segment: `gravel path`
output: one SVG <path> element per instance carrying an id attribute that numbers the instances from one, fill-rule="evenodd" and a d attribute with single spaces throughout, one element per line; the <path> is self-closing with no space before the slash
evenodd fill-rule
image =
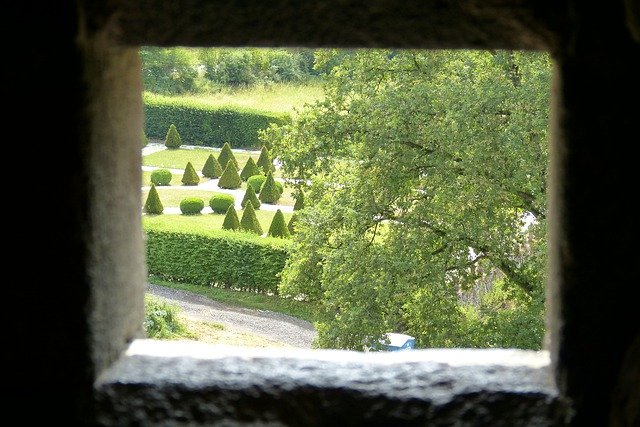
<path id="1" fill-rule="evenodd" d="M 269 339 L 299 348 L 311 348 L 311 344 L 317 333 L 311 323 L 284 314 L 267 311 L 235 307 L 229 306 L 200 295 L 150 284 L 147 289 L 148 293 L 168 299 L 179 306 L 183 315 L 196 320 L 202 320 L 224 324 L 227 328 L 235 329 L 262 336 Z"/>

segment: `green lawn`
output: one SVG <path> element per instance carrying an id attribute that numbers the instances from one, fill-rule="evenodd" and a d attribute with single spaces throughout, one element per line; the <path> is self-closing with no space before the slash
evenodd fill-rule
<path id="1" fill-rule="evenodd" d="M 178 207 L 183 199 L 187 197 L 198 197 L 202 198 L 207 206 L 210 198 L 215 191 L 205 190 L 200 190 L 195 187 L 188 190 L 174 187 L 173 184 L 177 180 L 177 186 L 183 186 L 180 182 L 181 176 L 177 177 L 172 178 L 172 186 L 157 186 L 156 189 L 164 207 Z M 285 206 L 292 206 L 296 203 L 292 195 L 294 190 L 289 187 L 285 187 L 282 195 L 277 204 Z M 243 182 L 241 189 L 243 194 L 236 197 L 236 201 L 241 201 L 244 196 L 244 192 L 247 184 Z M 144 206 L 149 191 L 146 189 L 142 191 L 142 198 L 141 202 Z M 148 175 L 143 174 L 143 178 L 146 176 L 147 181 L 142 184 L 146 186 L 149 186 Z"/>
<path id="2" fill-rule="evenodd" d="M 172 173 L 172 178 L 170 182 L 170 186 L 183 186 L 181 181 L 182 179 L 183 173 Z M 142 186 L 151 186 L 151 173 L 153 172 L 147 171 L 142 171 Z M 205 177 L 201 176 L 200 175 L 200 183 L 204 183 L 210 179 Z M 156 188 L 162 188 L 161 186 Z"/>
<path id="3" fill-rule="evenodd" d="M 150 227 L 157 230 L 181 232 L 186 233 L 208 234 L 213 231 L 221 230 L 225 215 L 209 213 L 208 214 L 192 215 L 173 214 L 151 215 L 143 215 L 142 220 L 145 228 Z M 275 212 L 273 211 L 256 210 L 256 216 L 264 232 L 268 231 Z M 292 215 L 291 213 L 283 213 L 287 224 Z M 236 211 L 240 220 L 244 210 Z M 208 200 L 204 203 L 208 204 Z"/>

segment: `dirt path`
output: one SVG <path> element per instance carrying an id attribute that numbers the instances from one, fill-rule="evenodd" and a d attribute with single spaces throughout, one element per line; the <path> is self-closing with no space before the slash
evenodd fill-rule
<path id="1" fill-rule="evenodd" d="M 284 314 L 267 311 L 242 308 L 229 306 L 200 295 L 150 284 L 147 289 L 148 293 L 167 299 L 179 306 L 183 315 L 188 318 L 224 324 L 227 329 L 258 335 L 272 341 L 299 348 L 311 348 L 311 344 L 317 333 L 311 323 Z"/>

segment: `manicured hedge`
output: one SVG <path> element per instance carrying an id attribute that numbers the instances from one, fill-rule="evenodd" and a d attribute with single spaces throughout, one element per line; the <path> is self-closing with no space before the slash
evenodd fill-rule
<path id="1" fill-rule="evenodd" d="M 279 274 L 282 270 L 289 255 L 288 245 L 274 243 L 274 240 L 286 242 L 282 239 L 263 238 L 252 234 L 221 230 L 210 236 L 163 231 L 157 231 L 146 229 L 147 264 L 149 273 L 170 281 L 191 283 L 206 286 L 215 286 L 252 291 L 277 293 Z"/>
<path id="2" fill-rule="evenodd" d="M 284 124 L 290 120 L 287 114 L 263 111 L 235 106 L 213 106 L 188 98 L 168 97 L 145 92 L 143 97 L 145 121 L 144 127 L 149 138 L 164 139 L 168 128 L 173 123 L 179 131 L 182 144 L 220 147 L 226 142 L 231 142 L 234 148 L 245 148 L 258 149 L 262 146 L 258 138 L 258 131 L 267 128 L 271 123 Z"/>

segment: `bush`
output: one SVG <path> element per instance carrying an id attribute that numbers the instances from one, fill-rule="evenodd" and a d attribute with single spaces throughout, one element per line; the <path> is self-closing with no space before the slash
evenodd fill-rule
<path id="1" fill-rule="evenodd" d="M 191 162 L 188 162 L 185 168 L 184 175 L 183 173 L 182 181 L 183 185 L 192 186 L 198 185 L 200 179 Z"/>
<path id="2" fill-rule="evenodd" d="M 266 179 L 265 175 L 259 174 L 261 175 L 255 175 L 250 177 L 247 181 L 247 185 L 253 187 L 255 194 L 259 194 L 262 186 Z"/>
<path id="3" fill-rule="evenodd" d="M 258 167 L 253 160 L 252 157 L 249 157 L 245 165 L 240 174 L 240 178 L 241 177 L 243 181 L 246 181 L 252 176 L 261 174 L 262 172 L 261 168 Z"/>
<path id="4" fill-rule="evenodd" d="M 211 153 L 205 163 L 201 171 L 203 176 L 209 178 L 213 179 L 218 178 L 223 174 L 223 170 L 220 164 L 216 158 Z"/>
<path id="5" fill-rule="evenodd" d="M 295 193 L 294 197 L 296 201 L 295 202 L 293 209 L 295 211 L 299 210 L 304 208 L 304 193 L 301 189 Z"/>
<path id="6" fill-rule="evenodd" d="M 159 298 L 147 294 L 144 298 L 145 310 L 145 319 L 143 324 L 147 338 L 158 339 L 169 339 L 183 337 L 187 337 L 194 338 L 193 334 L 189 333 L 186 327 L 179 318 L 179 306 L 159 299 Z"/>
<path id="7" fill-rule="evenodd" d="M 276 203 L 279 199 L 282 193 L 282 184 L 278 187 L 275 181 L 271 172 L 269 172 L 264 183 L 261 188 L 259 196 L 259 201 L 270 204 Z"/>
<path id="8" fill-rule="evenodd" d="M 255 214 L 254 206 L 250 203 L 247 203 L 245 208 L 243 212 L 242 218 L 240 222 L 241 229 L 248 232 L 252 232 L 260 235 L 264 234 L 262 228 Z"/>
<path id="9" fill-rule="evenodd" d="M 290 235 L 293 235 L 295 232 L 295 223 L 296 223 L 298 219 L 297 216 L 298 215 L 294 210 L 294 212 L 288 223 L 287 227 Z"/>
<path id="10" fill-rule="evenodd" d="M 181 138 L 175 126 L 172 122 L 169 127 L 166 134 L 165 139 L 165 146 L 170 149 L 175 149 L 179 148 L 182 144 Z"/>
<path id="11" fill-rule="evenodd" d="M 209 205 L 214 212 L 219 214 L 226 213 L 230 206 L 234 206 L 235 202 L 235 198 L 233 195 L 222 193 L 216 193 L 209 199 Z"/>
<path id="12" fill-rule="evenodd" d="M 167 169 L 157 169 L 152 171 L 150 176 L 150 180 L 152 184 L 159 186 L 165 186 L 170 185 L 172 178 L 172 173 Z"/>
<path id="13" fill-rule="evenodd" d="M 248 185 L 244 195 L 243 199 L 241 203 L 242 208 L 245 208 L 248 201 L 250 201 L 254 208 L 255 209 L 259 209 L 261 205 L 260 201 L 258 199 L 252 186 Z"/>
<path id="14" fill-rule="evenodd" d="M 242 180 L 239 175 L 236 166 L 231 159 L 227 164 L 223 173 L 218 182 L 218 187 L 225 189 L 239 189 L 242 185 Z"/>
<path id="15" fill-rule="evenodd" d="M 201 198 L 195 197 L 188 197 L 183 199 L 180 203 L 180 209 L 183 214 L 188 215 L 193 215 L 200 214 L 204 207 L 204 202 Z"/>
<path id="16" fill-rule="evenodd" d="M 236 170 L 238 170 L 239 166 L 237 161 L 234 155 L 228 142 L 225 142 L 219 154 L 218 159 L 219 164 L 224 168 L 230 160 L 234 163 Z"/>
<path id="17" fill-rule="evenodd" d="M 222 229 L 229 230 L 240 230 L 240 222 L 233 204 L 228 207 L 226 212 L 224 220 L 222 225 Z"/>
<path id="18" fill-rule="evenodd" d="M 278 209 L 275 214 L 270 225 L 267 235 L 273 237 L 282 238 L 286 238 L 291 237 L 282 211 Z"/>
<path id="19" fill-rule="evenodd" d="M 261 152 L 258 160 L 255 164 L 262 169 L 266 176 L 270 171 L 274 171 L 275 169 L 273 165 L 273 161 L 270 155 L 269 151 L 266 146 L 262 145 Z"/>
<path id="20" fill-rule="evenodd" d="M 148 144 L 148 139 L 144 130 L 144 129 L 142 130 L 141 139 L 142 146 L 143 148 L 146 147 Z"/>
<path id="21" fill-rule="evenodd" d="M 154 184 L 152 184 L 145 203 L 144 207 L 144 211 L 148 214 L 162 214 L 163 210 L 163 206 L 160 200 L 159 195 L 156 189 Z"/>

